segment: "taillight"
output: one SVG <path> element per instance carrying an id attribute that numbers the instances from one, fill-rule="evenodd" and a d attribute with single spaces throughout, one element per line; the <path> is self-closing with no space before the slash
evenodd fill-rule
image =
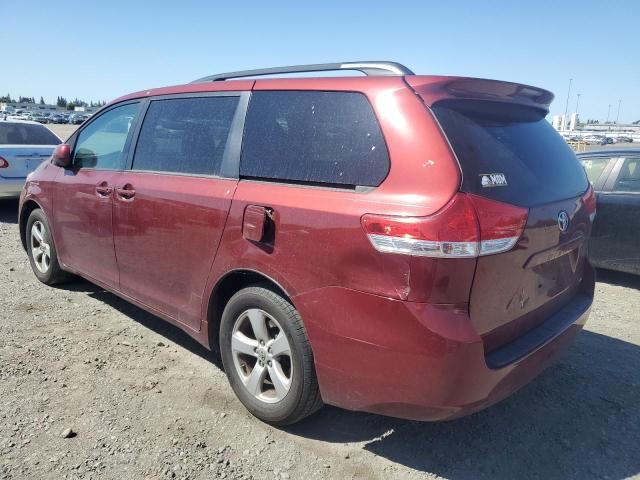
<path id="1" fill-rule="evenodd" d="M 593 186 L 589 186 L 588 190 L 582 197 L 583 203 L 589 214 L 590 221 L 593 222 L 595 218 L 596 212 L 596 198 L 595 193 L 592 187 Z"/>
<path id="2" fill-rule="evenodd" d="M 0 156 L 0 168 L 8 168 L 9 166 L 9 164 L 7 160 Z"/>
<path id="3" fill-rule="evenodd" d="M 469 258 L 503 252 L 511 249 L 520 237 L 526 223 L 528 210 L 462 193 L 458 193 L 446 207 L 435 215 L 424 217 L 385 216 L 369 214 L 362 216 L 362 225 L 373 246 L 380 252 L 444 258 Z"/>
<path id="4" fill-rule="evenodd" d="M 528 210 L 508 204 L 494 201 L 479 196 L 469 195 L 475 208 L 480 228 L 480 255 L 488 255 L 505 252 L 511 250 L 522 234 L 527 221 L 528 214 Z"/>

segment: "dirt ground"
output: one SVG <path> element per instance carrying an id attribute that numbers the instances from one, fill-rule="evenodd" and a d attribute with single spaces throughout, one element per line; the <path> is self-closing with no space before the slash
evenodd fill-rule
<path id="1" fill-rule="evenodd" d="M 82 280 L 54 289 L 38 283 L 19 243 L 15 201 L 0 201 L 0 479 L 162 479 L 166 478 L 323 479 L 407 479 L 430 478 L 467 479 L 619 479 L 640 476 L 640 278 L 600 271 L 596 302 L 588 326 L 562 361 L 517 394 L 486 411 L 453 422 L 434 424 L 406 421 L 327 407 L 299 425 L 285 429 L 273 429 L 250 416 L 233 396 L 219 361 L 186 335 L 157 318 Z M 78 434 L 71 438 L 62 438 L 68 427 Z"/>

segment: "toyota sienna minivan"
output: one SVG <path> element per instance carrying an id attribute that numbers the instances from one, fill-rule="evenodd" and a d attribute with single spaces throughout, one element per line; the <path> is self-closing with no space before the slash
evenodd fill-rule
<path id="1" fill-rule="evenodd" d="M 291 424 L 311 414 L 324 404 L 418 420 L 446 420 L 475 412 L 503 399 L 533 379 L 569 347 L 587 319 L 593 299 L 594 273 L 585 256 L 595 210 L 594 194 L 575 155 L 545 119 L 553 94 L 532 86 L 485 79 L 416 75 L 401 64 L 390 62 L 355 62 L 265 69 L 208 76 L 185 85 L 147 90 L 118 98 L 90 118 L 29 177 L 21 196 L 19 222 L 22 242 L 38 280 L 52 286 L 77 274 L 177 326 L 208 348 L 219 349 L 230 384 L 240 401 L 255 416 L 274 425 Z M 358 70 L 362 76 L 272 78 L 282 73 Z"/>

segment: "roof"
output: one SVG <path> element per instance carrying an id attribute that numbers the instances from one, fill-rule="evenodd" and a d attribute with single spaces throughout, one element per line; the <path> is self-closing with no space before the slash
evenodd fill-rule
<path id="1" fill-rule="evenodd" d="M 4 120 L 0 117 L 0 123 L 7 123 L 26 124 L 44 126 L 40 123 L 35 121 L 16 119 L 10 119 Z"/>
<path id="2" fill-rule="evenodd" d="M 603 149 L 590 150 L 586 151 L 577 153 L 576 156 L 580 157 L 587 156 L 594 156 L 628 155 L 629 153 L 634 154 L 640 154 L 640 147 L 631 147 L 633 148 Z"/>

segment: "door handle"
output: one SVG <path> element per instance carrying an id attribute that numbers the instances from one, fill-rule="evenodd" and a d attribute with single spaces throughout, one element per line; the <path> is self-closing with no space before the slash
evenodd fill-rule
<path id="1" fill-rule="evenodd" d="M 96 194 L 100 197 L 106 197 L 110 196 L 113 190 L 113 188 L 105 181 L 104 181 L 100 183 L 95 187 Z"/>
<path id="2" fill-rule="evenodd" d="M 124 200 L 132 200 L 135 195 L 135 190 L 131 184 L 126 184 L 122 187 L 116 189 L 116 193 L 119 199 Z"/>

